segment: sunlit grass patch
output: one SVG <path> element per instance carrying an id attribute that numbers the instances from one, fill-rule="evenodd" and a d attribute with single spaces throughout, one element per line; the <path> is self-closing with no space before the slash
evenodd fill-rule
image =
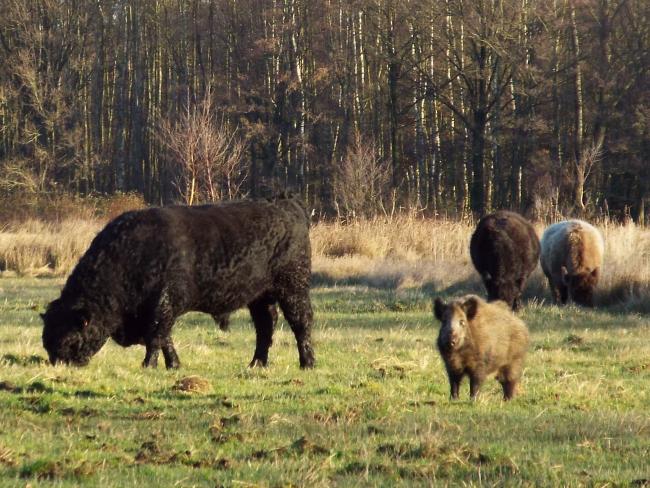
<path id="1" fill-rule="evenodd" d="M 650 454 L 649 343 L 650 321 L 644 316 L 615 310 L 588 310 L 531 303 L 521 311 L 531 330 L 532 342 L 519 396 L 509 403 L 502 402 L 499 382 L 489 378 L 476 402 L 470 402 L 467 382 L 462 385 L 460 401 L 450 402 L 447 377 L 434 344 L 438 329 L 432 318 L 430 293 L 416 288 L 391 290 L 360 286 L 314 288 L 316 369 L 300 371 L 294 337 L 283 319 L 279 321 L 267 368 L 248 369 L 254 346 L 254 332 L 245 310 L 234 314 L 231 332 L 223 333 L 208 315 L 189 314 L 181 318 L 173 331 L 182 365 L 179 371 L 141 369 L 144 347 L 122 348 L 109 342 L 85 368 L 50 366 L 40 343 L 41 324 L 37 313 L 55 296 L 61 280 L 11 279 L 0 280 L 7 297 L 0 305 L 0 485 L 115 486 L 188 484 L 198 486 L 226 485 L 402 486 L 513 484 L 536 486 L 619 484 L 633 486 L 650 477 L 647 459 Z M 179 385 L 197 375 L 210 387 L 198 393 L 185 392 Z"/>

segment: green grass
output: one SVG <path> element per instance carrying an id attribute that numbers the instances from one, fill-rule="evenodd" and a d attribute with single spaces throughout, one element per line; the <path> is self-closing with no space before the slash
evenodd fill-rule
<path id="1" fill-rule="evenodd" d="M 532 344 L 519 397 L 504 404 L 497 381 L 486 382 L 477 403 L 468 401 L 468 384 L 463 384 L 462 401 L 449 402 L 447 379 L 434 345 L 437 330 L 432 321 L 429 296 L 419 291 L 396 291 L 355 288 L 320 288 L 314 289 L 316 369 L 301 372 L 292 333 L 281 319 L 267 369 L 247 369 L 254 347 L 254 333 L 244 310 L 235 315 L 230 333 L 220 332 L 208 316 L 190 313 L 179 320 L 174 337 L 183 367 L 178 371 L 140 369 L 144 348 L 123 349 L 109 342 L 84 369 L 48 365 L 40 342 L 41 324 L 38 313 L 58 292 L 61 280 L 0 279 L 0 486 L 175 486 L 413 486 L 417 485 L 642 486 L 650 480 L 650 317 L 529 304 L 522 313 L 532 332 Z M 190 394 L 173 389 L 179 378 L 196 374 L 210 381 L 210 391 Z"/>

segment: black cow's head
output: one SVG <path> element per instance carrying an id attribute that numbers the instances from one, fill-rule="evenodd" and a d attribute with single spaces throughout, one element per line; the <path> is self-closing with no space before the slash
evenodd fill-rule
<path id="1" fill-rule="evenodd" d="M 518 308 L 523 280 L 505 279 L 499 279 L 492 277 L 489 273 L 485 272 L 482 276 L 485 287 L 487 291 L 488 301 L 502 300 L 508 304 L 514 311 Z"/>
<path id="2" fill-rule="evenodd" d="M 72 364 L 79 366 L 83 366 L 87 364 L 92 356 L 102 347 L 108 337 L 97 324 L 93 324 L 89 313 L 82 308 L 66 305 L 60 298 L 50 303 L 45 313 L 41 315 L 44 323 L 42 338 L 44 347 L 48 353 L 51 364 L 61 363 Z"/>

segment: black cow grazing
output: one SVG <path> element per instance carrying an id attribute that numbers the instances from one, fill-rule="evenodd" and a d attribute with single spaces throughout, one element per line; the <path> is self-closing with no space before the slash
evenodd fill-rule
<path id="1" fill-rule="evenodd" d="M 518 310 L 520 298 L 527 279 L 536 267 L 540 254 L 540 242 L 532 225 L 519 214 L 508 211 L 498 211 L 482 218 L 471 238 L 470 247 L 470 252 L 473 264 L 480 275 L 486 288 L 489 301 L 502 300 L 509 304 L 513 310 Z"/>
<path id="2" fill-rule="evenodd" d="M 213 315 L 212 317 L 215 322 L 219 328 L 221 330 L 225 332 L 230 330 L 230 318 L 229 314 L 224 314 L 219 316 Z M 276 325 L 278 317 L 277 309 L 274 305 L 271 310 L 273 317 L 273 328 Z"/>
<path id="3" fill-rule="evenodd" d="M 256 329 L 256 347 L 251 366 L 266 366 L 276 315 L 275 303 L 278 303 L 296 338 L 301 368 L 313 367 L 314 357 L 311 342 L 312 310 L 309 293 L 311 274 L 311 255 L 308 214 L 297 198 L 283 196 L 271 201 L 239 201 L 215 205 L 154 208 L 124 213 L 108 224 L 95 238 L 69 277 L 59 298 L 50 303 L 44 316 L 43 343 L 51 361 L 85 365 L 111 336 L 121 346 L 144 344 L 147 350 L 143 366 L 156 367 L 158 352 L 162 349 L 167 368 L 177 368 L 180 364 L 171 339 L 171 331 L 176 318 L 188 311 L 202 311 L 218 319 L 243 306 L 248 306 Z"/>

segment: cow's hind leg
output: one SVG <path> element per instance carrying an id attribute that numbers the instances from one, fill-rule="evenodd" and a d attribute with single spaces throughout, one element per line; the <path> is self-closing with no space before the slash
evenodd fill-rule
<path id="1" fill-rule="evenodd" d="M 551 292 L 554 304 L 559 305 L 564 302 L 562 302 L 560 287 L 550 278 L 548 278 L 548 282 Z"/>
<path id="2" fill-rule="evenodd" d="M 268 352 L 271 345 L 274 328 L 277 321 L 277 311 L 275 305 L 275 299 L 269 296 L 264 296 L 249 304 L 249 308 L 256 331 L 256 347 L 253 358 L 249 366 L 252 367 L 261 366 L 266 367 L 268 360 Z"/>
<path id="3" fill-rule="evenodd" d="M 212 317 L 214 321 L 218 324 L 220 330 L 224 331 L 228 331 L 229 329 L 229 314 L 212 314 Z"/>
<path id="4" fill-rule="evenodd" d="M 566 285 L 562 284 L 557 288 L 559 288 L 559 292 L 560 300 L 563 305 L 567 303 L 569 294 L 568 293 L 568 288 Z"/>
<path id="5" fill-rule="evenodd" d="M 279 297 L 280 306 L 285 317 L 292 329 L 296 338 L 299 355 L 300 368 L 311 368 L 314 364 L 314 354 L 311 341 L 311 331 L 313 319 L 313 313 L 310 300 L 308 286 L 292 290 L 283 290 Z"/>

